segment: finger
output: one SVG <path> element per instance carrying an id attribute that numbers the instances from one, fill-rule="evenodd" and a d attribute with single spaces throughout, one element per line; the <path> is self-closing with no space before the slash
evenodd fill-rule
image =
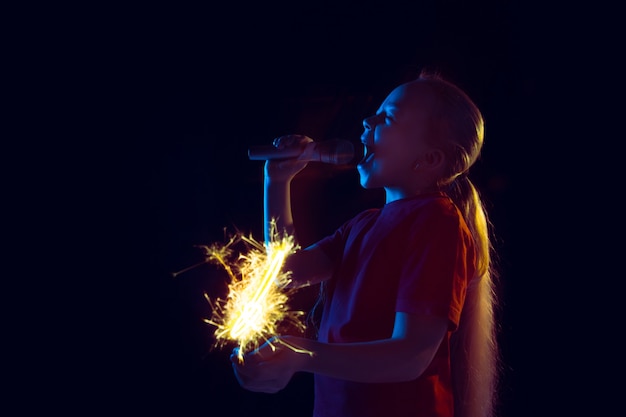
<path id="1" fill-rule="evenodd" d="M 313 155 L 315 151 L 315 143 L 311 141 L 312 142 L 303 142 L 302 145 L 303 147 L 302 152 L 298 159 L 300 159 L 308 161 Z"/>
<path id="2" fill-rule="evenodd" d="M 253 377 L 259 373 L 260 373 L 259 368 L 261 368 L 265 365 L 269 355 L 267 354 L 259 354 L 254 351 L 244 355 L 241 359 L 236 355 L 231 355 L 231 363 L 235 371 Z"/>
<path id="3" fill-rule="evenodd" d="M 235 359 L 239 357 L 240 349 L 239 347 L 235 347 L 232 351 L 230 356 L 230 360 L 233 361 L 233 359 Z"/>
<path id="4" fill-rule="evenodd" d="M 302 146 L 315 142 L 311 138 L 305 135 L 290 135 L 290 140 L 289 144 L 292 145 L 298 144 L 298 145 Z"/>
<path id="5" fill-rule="evenodd" d="M 279 149 L 296 145 L 303 145 L 314 141 L 306 135 L 294 134 L 289 134 L 291 135 L 286 135 L 278 137 L 273 140 L 273 145 Z"/>
<path id="6" fill-rule="evenodd" d="M 251 381 L 255 380 L 258 376 L 258 372 L 253 369 L 247 368 L 244 366 L 238 365 L 237 363 L 233 363 L 232 366 L 235 376 L 239 382 L 242 386 L 247 384 Z"/>
<path id="7" fill-rule="evenodd" d="M 242 367 L 233 364 L 233 368 L 235 377 L 240 385 L 245 388 L 248 389 L 255 386 L 261 387 L 268 384 L 268 376 L 264 374 L 262 367 L 261 368 L 255 367 L 250 368 Z"/>
<path id="8" fill-rule="evenodd" d="M 287 169 L 291 170 L 294 169 L 299 168 L 306 165 L 308 163 L 305 161 L 301 161 L 297 159 L 287 159 L 280 161 L 278 164 L 279 169 Z"/>
<path id="9" fill-rule="evenodd" d="M 243 353 L 242 355 L 240 348 L 239 349 L 238 347 L 234 349 L 229 357 L 231 363 L 241 365 L 245 362 L 246 362 L 246 358 L 250 356 L 253 352 Z"/>
<path id="10" fill-rule="evenodd" d="M 274 357 L 278 353 L 280 352 L 280 338 L 276 336 L 273 336 L 260 346 L 256 349 L 250 353 L 250 358 L 257 362 L 266 361 Z"/>
<path id="11" fill-rule="evenodd" d="M 273 140 L 273 144 L 276 148 L 281 149 L 292 145 L 294 141 L 293 139 L 293 135 L 285 135 L 276 138 Z"/>
<path id="12" fill-rule="evenodd" d="M 248 390 L 255 392 L 268 393 L 272 394 L 280 391 L 284 388 L 284 384 L 277 380 L 271 379 L 272 380 L 267 380 L 257 381 L 259 380 L 251 381 L 247 381 L 242 387 Z"/>

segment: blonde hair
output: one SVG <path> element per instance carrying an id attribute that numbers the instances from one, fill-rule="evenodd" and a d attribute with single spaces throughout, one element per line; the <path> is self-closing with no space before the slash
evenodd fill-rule
<path id="1" fill-rule="evenodd" d="M 491 239 L 491 226 L 484 204 L 478 191 L 467 175 L 468 170 L 478 158 L 484 141 L 484 121 L 481 113 L 472 100 L 459 88 L 436 74 L 422 72 L 415 82 L 424 83 L 431 87 L 435 101 L 433 117 L 438 133 L 435 137 L 443 138 L 443 143 L 438 143 L 449 163 L 445 175 L 438 184 L 446 192 L 461 211 L 475 241 L 476 253 L 476 272 L 469 282 L 466 298 L 458 328 L 453 334 L 451 340 L 451 358 L 452 378 L 455 400 L 455 417 L 491 417 L 494 413 L 500 365 L 494 314 L 497 301 L 495 286 L 496 273 L 492 256 L 494 250 Z"/>

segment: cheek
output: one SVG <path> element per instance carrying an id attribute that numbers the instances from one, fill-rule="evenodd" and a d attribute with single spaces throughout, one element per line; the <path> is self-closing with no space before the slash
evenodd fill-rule
<path id="1" fill-rule="evenodd" d="M 412 165 L 407 161 L 405 156 L 395 156 L 392 158 L 382 158 L 374 162 L 370 178 L 368 178 L 368 183 L 375 186 L 390 185 L 396 185 L 403 182 L 410 173 Z"/>
<path id="2" fill-rule="evenodd" d="M 388 170 L 401 173 L 411 169 L 414 166 L 416 158 L 415 158 L 413 150 L 406 147 L 400 147 L 393 150 L 385 160 L 385 165 Z"/>
<path id="3" fill-rule="evenodd" d="M 383 141 L 381 141 L 381 147 L 386 159 L 392 160 L 396 163 L 404 163 L 413 159 L 413 157 L 416 153 L 416 147 L 418 142 L 416 139 L 416 133 L 412 130 L 405 127 L 402 128 L 394 126 L 394 128 L 389 130 Z"/>

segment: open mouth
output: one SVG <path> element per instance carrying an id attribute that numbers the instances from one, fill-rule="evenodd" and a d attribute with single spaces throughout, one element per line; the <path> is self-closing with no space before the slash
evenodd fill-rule
<path id="1" fill-rule="evenodd" d="M 365 164 L 370 162 L 374 157 L 374 150 L 372 146 L 369 146 L 369 148 L 366 144 L 363 148 L 363 157 L 359 164 Z"/>

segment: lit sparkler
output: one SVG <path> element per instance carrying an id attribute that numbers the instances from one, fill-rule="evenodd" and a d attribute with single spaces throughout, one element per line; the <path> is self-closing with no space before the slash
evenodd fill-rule
<path id="1" fill-rule="evenodd" d="M 263 244 L 249 237 L 240 234 L 233 236 L 226 245 L 199 246 L 205 250 L 206 256 L 205 262 L 219 263 L 230 276 L 229 291 L 226 299 L 218 299 L 213 303 L 206 293 L 205 298 L 210 302 L 213 311 L 210 319 L 204 321 L 216 327 L 215 333 L 216 345 L 221 346 L 230 341 L 236 342 L 239 348 L 239 360 L 243 362 L 243 354 L 248 350 L 257 348 L 261 344 L 277 334 L 279 324 L 287 323 L 302 331 L 305 327 L 301 320 L 302 312 L 289 310 L 287 304 L 289 297 L 289 292 L 286 288 L 290 281 L 291 272 L 282 270 L 286 258 L 298 249 L 293 237 L 285 233 L 282 237 L 277 233 L 275 220 L 271 222 L 272 231 L 270 241 Z M 242 240 L 250 250 L 245 254 L 240 254 L 236 260 L 232 262 L 233 254 L 232 246 Z"/>

